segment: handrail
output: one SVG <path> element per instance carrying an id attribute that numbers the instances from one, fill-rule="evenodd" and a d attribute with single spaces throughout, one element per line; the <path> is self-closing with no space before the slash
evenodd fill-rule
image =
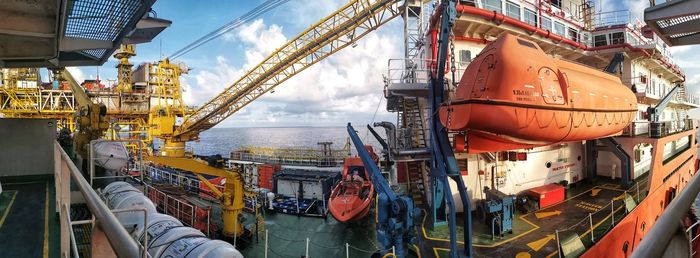
<path id="1" fill-rule="evenodd" d="M 73 257 L 80 258 L 79 252 L 77 246 L 76 239 L 73 228 L 72 229 L 72 224 L 70 216 L 65 216 L 67 222 L 70 227 L 69 233 L 70 239 L 71 249 L 73 252 L 73 256 L 70 257 Z M 61 207 L 66 214 L 70 214 L 68 204 L 64 203 Z"/>
<path id="2" fill-rule="evenodd" d="M 80 171 L 71 160 L 62 148 L 55 143 L 56 149 L 60 150 L 61 159 L 65 162 L 69 169 L 73 180 L 83 196 L 88 207 L 105 233 L 110 244 L 114 250 L 118 257 L 140 257 L 139 247 L 120 223 L 115 216 L 101 199 L 82 175 Z"/>
<path id="3" fill-rule="evenodd" d="M 631 258 L 654 257 L 662 257 L 671 239 L 678 229 L 679 223 L 683 217 L 687 215 L 687 212 L 700 191 L 700 182 L 699 175 L 694 175 L 688 184 L 683 190 L 667 207 L 663 212 L 655 224 L 642 240 L 632 254 Z"/>

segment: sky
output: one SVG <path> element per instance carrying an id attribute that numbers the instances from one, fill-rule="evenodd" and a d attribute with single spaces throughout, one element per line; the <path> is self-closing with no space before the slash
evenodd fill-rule
<path id="1" fill-rule="evenodd" d="M 396 115 L 386 111 L 383 94 L 383 75 L 387 73 L 387 63 L 389 59 L 403 57 L 403 26 L 401 18 L 397 18 L 358 41 L 356 47 L 348 47 L 318 63 L 275 88 L 274 93 L 268 93 L 220 123 L 217 127 L 273 127 L 296 126 L 343 126 L 348 122 L 364 124 L 376 121 L 396 121 Z M 244 25 L 190 52 L 174 61 L 183 62 L 192 70 L 181 79 L 185 104 L 200 106 L 230 85 L 269 54 L 322 18 L 330 14 L 348 1 L 346 0 L 321 0 L 315 1 L 289 0 L 288 2 Z M 131 63 L 153 62 L 171 54 L 259 5 L 264 0 L 246 1 L 230 1 L 200 0 L 197 4 L 184 0 L 159 0 L 153 7 L 158 17 L 171 20 L 173 24 L 151 42 L 135 46 L 137 55 L 131 59 Z M 671 51 L 686 74 L 689 93 L 696 93 L 700 88 L 700 64 L 694 61 L 700 59 L 700 47 L 673 47 Z M 100 68 L 94 67 L 69 68 L 78 80 L 93 78 L 99 73 L 101 80 L 116 79 L 116 60 L 112 58 Z M 630 10 L 633 16 L 641 18 L 648 1 L 644 0 L 596 0 L 597 6 L 607 10 Z"/>

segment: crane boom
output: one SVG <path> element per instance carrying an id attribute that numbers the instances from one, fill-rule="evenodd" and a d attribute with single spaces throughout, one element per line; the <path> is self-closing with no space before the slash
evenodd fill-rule
<path id="1" fill-rule="evenodd" d="M 99 139 L 109 127 L 109 123 L 106 116 L 107 112 L 107 109 L 105 105 L 100 103 L 94 103 L 90 98 L 85 91 L 70 73 L 67 69 L 64 68 L 57 71 L 63 79 L 69 83 L 71 90 L 78 105 L 78 112 L 76 112 L 76 116 L 77 130 L 74 139 L 77 153 L 81 155 L 83 158 L 87 158 L 88 150 L 87 146 L 91 140 Z"/>
<path id="2" fill-rule="evenodd" d="M 283 82 L 326 57 L 349 45 L 401 14 L 397 0 L 353 0 L 306 30 L 272 53 L 259 64 L 218 95 L 187 117 L 180 126 L 176 128 L 173 137 L 173 141 L 185 141 L 197 139 L 199 133 L 212 127 Z"/>

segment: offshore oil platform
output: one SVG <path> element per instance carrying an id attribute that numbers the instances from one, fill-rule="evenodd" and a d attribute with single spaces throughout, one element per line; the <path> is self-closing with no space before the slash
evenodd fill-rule
<path id="1" fill-rule="evenodd" d="M 282 45 L 200 107 L 184 102 L 182 78 L 191 68 L 174 59 L 282 5 L 300 4 L 289 0 L 269 0 L 160 61 L 132 64 L 139 44 L 150 42 L 175 21 L 157 17 L 153 0 L 40 0 L 7 2 L 0 6 L 0 51 L 0 251 L 7 257 L 517 257 L 698 257 L 699 218 L 691 206 L 700 191 L 697 135 L 698 123 L 688 111 L 700 107 L 700 101 L 686 85 L 686 75 L 674 61 L 669 47 L 700 43 L 700 2 L 691 0 L 651 1 L 641 22 L 629 10 L 615 11 L 586 0 L 401 0 L 352 0 Z M 387 111 L 396 113 L 396 121 L 374 121 L 365 128 L 380 146 L 372 146 L 358 136 L 358 125 L 346 124 L 348 140 L 340 149 L 321 138 L 317 148 L 247 147 L 222 155 L 199 155 L 186 143 L 203 139 L 204 133 L 292 77 L 394 20 L 403 22 L 404 56 L 389 60 L 383 83 Z M 118 59 L 116 81 L 92 79 L 79 82 L 66 67 L 103 65 L 110 58 Z"/>

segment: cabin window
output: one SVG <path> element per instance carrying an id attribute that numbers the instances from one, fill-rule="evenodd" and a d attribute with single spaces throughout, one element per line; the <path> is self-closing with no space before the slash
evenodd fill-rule
<path id="1" fill-rule="evenodd" d="M 580 34 L 581 41 L 585 44 L 588 45 L 590 44 L 590 34 L 584 32 Z"/>
<path id="2" fill-rule="evenodd" d="M 527 23 L 534 26 L 538 26 L 537 17 L 535 11 L 530 10 L 526 8 L 525 7 L 523 14 L 524 12 L 524 18 L 523 20 Z"/>
<path id="3" fill-rule="evenodd" d="M 569 36 L 573 41 L 578 42 L 580 41 L 579 36 L 579 31 L 573 28 L 569 28 Z"/>
<path id="4" fill-rule="evenodd" d="M 520 5 L 507 1 L 506 4 L 506 15 L 518 20 L 520 20 L 521 17 L 520 12 Z"/>
<path id="5" fill-rule="evenodd" d="M 551 31 L 552 29 L 552 23 L 550 18 L 542 16 L 542 29 L 549 30 Z"/>
<path id="6" fill-rule="evenodd" d="M 472 56 L 471 57 L 471 52 L 468 50 L 460 50 L 460 62 L 462 63 L 466 63 L 471 62 Z"/>
<path id="7" fill-rule="evenodd" d="M 676 157 L 690 148 L 691 138 L 689 135 L 688 137 L 684 137 L 679 139 L 675 141 L 669 142 L 664 145 L 663 154 L 663 164 L 665 164 L 672 160 Z M 662 115 L 663 117 L 663 112 Z"/>
<path id="8" fill-rule="evenodd" d="M 495 11 L 499 13 L 503 13 L 502 10 L 502 4 L 501 0 L 484 0 L 484 5 L 485 9 Z"/>
<path id="9" fill-rule="evenodd" d="M 560 0 L 550 0 L 550 3 L 554 6 L 560 8 L 562 7 L 562 1 Z"/>
<path id="10" fill-rule="evenodd" d="M 603 34 L 604 35 L 595 35 L 594 38 L 594 47 L 598 47 L 607 45 L 607 35 Z"/>
<path id="11" fill-rule="evenodd" d="M 616 32 L 611 34 L 611 44 L 621 44 L 625 43 L 624 34 L 623 32 Z"/>
<path id="12" fill-rule="evenodd" d="M 565 35 L 565 26 L 564 24 L 559 22 L 555 22 L 554 25 L 554 33 L 557 34 L 561 35 Z"/>

